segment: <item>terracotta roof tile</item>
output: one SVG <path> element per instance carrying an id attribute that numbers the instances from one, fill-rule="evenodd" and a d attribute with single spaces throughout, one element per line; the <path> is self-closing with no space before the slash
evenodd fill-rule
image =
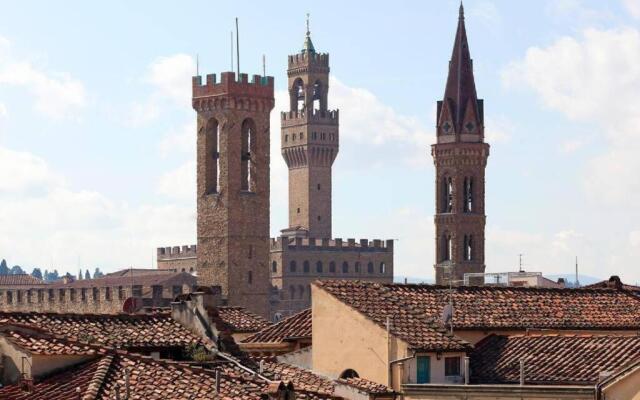
<path id="1" fill-rule="evenodd" d="M 0 312 L 0 325 L 7 324 L 18 324 L 34 326 L 57 335 L 63 335 L 69 338 L 86 342 L 95 345 L 109 346 L 121 348 L 140 347 L 186 347 L 193 344 L 200 343 L 200 338 L 195 335 L 171 318 L 169 314 L 141 315 L 107 315 L 38 313 Z"/>
<path id="2" fill-rule="evenodd" d="M 100 384 L 106 370 L 109 366 L 114 356 L 109 355 L 64 370 L 45 379 L 34 383 L 29 391 L 24 390 L 19 384 L 7 386 L 0 389 L 0 398 L 4 399 L 21 400 L 78 400 L 77 388 L 80 388 L 80 394 L 89 394 L 97 391 L 95 386 Z M 94 397 L 83 397 L 83 399 L 88 398 L 96 398 Z"/>
<path id="3" fill-rule="evenodd" d="M 400 290 L 403 286 L 357 281 L 316 281 L 314 284 L 330 293 L 339 300 L 353 308 L 378 325 L 385 329 L 388 320 L 392 334 L 407 342 L 413 349 L 420 350 L 463 351 L 470 349 L 470 344 L 463 340 L 451 335 L 437 325 L 435 315 L 425 311 L 423 302 L 418 293 L 413 293 Z M 438 312 L 438 318 L 442 311 L 443 303 Z"/>
<path id="4" fill-rule="evenodd" d="M 530 384 L 578 384 L 591 385 L 597 383 L 600 372 L 612 372 L 640 357 L 640 336 L 606 335 L 531 335 L 505 336 L 491 335 L 479 342 L 471 355 L 471 380 L 475 383 L 499 384 L 519 382 L 520 360 L 525 359 L 525 383 Z"/>
<path id="5" fill-rule="evenodd" d="M 350 378 L 342 379 L 343 378 L 336 380 L 339 382 L 353 387 L 370 394 L 390 394 L 394 391 L 385 385 L 384 385 L 361 378 Z"/>
<path id="6" fill-rule="evenodd" d="M 12 274 L 10 275 L 0 275 L 0 286 L 22 286 L 37 287 L 46 285 L 47 283 L 44 281 L 28 274 Z"/>
<path id="7" fill-rule="evenodd" d="M 273 324 L 262 317 L 252 313 L 241 307 L 235 307 L 227 306 L 225 307 L 219 307 L 208 310 L 209 314 L 213 317 L 218 316 L 222 322 L 224 322 L 233 333 L 250 333 L 257 332 Z"/>
<path id="8" fill-rule="evenodd" d="M 452 319 L 456 329 L 516 329 L 537 328 L 560 329 L 640 329 L 640 299 L 627 291 L 619 290 L 519 287 L 464 286 L 453 289 L 454 314 Z M 342 301 L 381 323 L 386 316 L 390 316 L 394 325 L 401 327 L 412 327 L 412 321 L 420 320 L 420 315 L 439 323 L 443 309 L 449 300 L 449 288 L 435 285 L 417 285 L 387 284 L 353 281 L 321 281 L 316 284 Z M 409 329 L 406 334 L 410 336 L 415 329 Z"/>
<path id="9" fill-rule="evenodd" d="M 53 337 L 23 331 L 19 329 L 15 330 L 11 329 L 0 334 L 14 344 L 28 351 L 33 354 L 42 355 L 94 355 L 97 353 L 95 349 L 84 344 L 76 342 L 75 343 Z"/>
<path id="10" fill-rule="evenodd" d="M 311 338 L 311 309 L 306 309 L 294 315 L 284 319 L 275 324 L 267 327 L 253 335 L 243 340 L 242 343 L 278 343 L 290 340 L 304 338 Z"/>
<path id="11" fill-rule="evenodd" d="M 263 362 L 264 370 L 264 375 L 268 378 L 274 380 L 291 381 L 298 392 L 298 390 L 323 395 L 332 395 L 334 392 L 334 383 L 329 379 L 316 374 L 311 371 L 287 364 L 286 363 L 268 362 Z"/>

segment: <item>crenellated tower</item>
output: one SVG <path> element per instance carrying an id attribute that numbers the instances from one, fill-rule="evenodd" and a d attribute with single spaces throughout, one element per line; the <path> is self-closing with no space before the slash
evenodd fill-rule
<path id="1" fill-rule="evenodd" d="M 224 297 L 229 305 L 241 306 L 265 317 L 269 315 L 269 291 L 270 287 L 269 260 L 269 182 L 270 112 L 274 105 L 274 93 L 273 78 L 254 75 L 250 83 L 246 74 L 240 74 L 237 81 L 234 72 L 223 72 L 219 83 L 214 74 L 207 75 L 204 86 L 200 76 L 194 76 L 192 105 L 197 113 L 197 262 L 198 284 L 208 286 L 220 286 Z"/>
<path id="2" fill-rule="evenodd" d="M 458 25 L 453 51 L 450 61 L 444 99 L 437 102 L 437 142 L 432 147 L 432 154 L 436 170 L 436 211 L 435 215 L 436 241 L 436 284 L 448 284 L 451 278 L 455 284 L 459 284 L 465 273 L 485 273 L 484 253 L 485 235 L 485 169 L 489 152 L 489 144 L 484 142 L 484 116 L 483 101 L 477 98 L 473 70 L 473 64 L 470 54 L 465 27 L 463 6 L 460 5 Z"/>
<path id="3" fill-rule="evenodd" d="M 307 30 L 303 47 L 300 53 L 288 56 L 288 83 L 290 102 L 289 112 L 281 112 L 281 146 L 282 154 L 289 170 L 289 229 L 285 230 L 298 233 L 306 231 L 306 236 L 313 238 L 332 238 L 332 207 L 331 202 L 332 180 L 332 166 L 339 149 L 339 118 L 338 110 L 329 110 L 327 101 L 329 85 L 329 54 L 315 52 L 311 39 L 307 20 Z"/>

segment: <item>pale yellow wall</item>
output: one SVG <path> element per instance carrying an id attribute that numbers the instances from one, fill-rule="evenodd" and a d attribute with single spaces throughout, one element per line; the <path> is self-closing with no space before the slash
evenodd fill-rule
<path id="1" fill-rule="evenodd" d="M 532 388 L 521 394 L 516 387 L 510 389 L 493 391 L 484 389 L 476 390 L 473 386 L 469 386 L 455 393 L 446 393 L 435 388 L 428 391 L 407 391 L 403 393 L 403 400 L 507 400 L 594 400 L 593 390 L 589 393 L 584 390 L 555 392 L 556 393 Z"/>
<path id="2" fill-rule="evenodd" d="M 63 370 L 68 367 L 87 361 L 95 357 L 92 356 L 72 355 L 33 355 L 31 361 L 32 361 L 31 372 L 32 376 L 35 378 L 45 375 L 58 370 Z"/>
<path id="3" fill-rule="evenodd" d="M 445 357 L 460 357 L 460 376 L 464 376 L 464 363 L 465 353 L 443 353 L 439 361 L 437 358 L 437 353 L 417 353 L 416 356 L 430 356 L 430 383 L 446 383 L 445 374 Z M 403 362 L 404 368 L 404 383 L 417 383 L 417 373 L 416 358 L 411 359 Z"/>
<path id="4" fill-rule="evenodd" d="M 640 368 L 623 377 L 623 378 L 618 381 L 613 383 L 609 386 L 605 387 L 602 392 L 603 395 L 602 400 L 640 400 Z"/>
<path id="5" fill-rule="evenodd" d="M 2 355 L 3 370 L 2 383 L 5 385 L 12 384 L 18 381 L 21 372 L 27 373 L 27 376 L 31 376 L 31 369 L 30 365 L 32 364 L 30 354 L 15 346 L 4 337 L 0 337 L 0 355 Z M 23 357 L 26 357 L 24 363 L 24 372 L 22 369 L 22 361 Z"/>
<path id="6" fill-rule="evenodd" d="M 407 348 L 405 343 L 393 338 L 391 348 L 391 354 L 389 356 L 386 330 L 366 318 L 358 312 L 339 301 L 324 291 L 312 285 L 312 335 L 313 339 L 312 360 L 313 370 L 330 377 L 337 377 L 345 370 L 350 368 L 355 370 L 360 376 L 378 383 L 388 385 L 388 371 L 389 359 L 401 358 L 407 356 Z"/>

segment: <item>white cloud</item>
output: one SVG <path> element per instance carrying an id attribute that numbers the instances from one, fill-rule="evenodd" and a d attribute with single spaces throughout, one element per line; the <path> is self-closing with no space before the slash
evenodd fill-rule
<path id="1" fill-rule="evenodd" d="M 625 6 L 629 12 L 634 18 L 639 18 L 640 20 L 640 0 L 623 0 Z"/>
<path id="2" fill-rule="evenodd" d="M 176 169 L 165 174 L 161 177 L 158 183 L 158 192 L 170 198 L 184 200 L 195 200 L 196 194 L 196 163 L 194 159 L 185 163 Z"/>
<path id="3" fill-rule="evenodd" d="M 1 103 L 0 104 L 0 118 L 6 118 L 8 115 L 8 111 L 5 105 Z"/>
<path id="4" fill-rule="evenodd" d="M 171 131 L 163 137 L 159 144 L 159 149 L 160 153 L 164 158 L 176 153 L 191 155 L 195 160 L 196 142 L 196 122 L 195 117 L 177 129 Z"/>
<path id="5" fill-rule="evenodd" d="M 6 85 L 23 87 L 34 96 L 35 100 L 34 108 L 40 113 L 54 119 L 77 118 L 79 111 L 84 108 L 87 102 L 86 92 L 83 84 L 66 73 L 52 73 L 44 70 L 26 61 L 14 59 L 11 54 L 11 44 L 7 39 L 0 37 L 0 75 L 0 85 Z"/>
<path id="6" fill-rule="evenodd" d="M 61 176 L 51 169 L 44 160 L 32 154 L 12 150 L 0 147 L 0 221 L 3 232 L 0 238 L 1 257 L 8 257 L 10 263 L 19 263 L 26 267 L 56 268 L 60 271 L 77 272 L 79 259 L 82 267 L 94 267 L 97 263 L 104 270 L 132 265 L 150 267 L 155 247 L 167 243 L 190 243 L 194 235 L 195 223 L 194 208 L 163 204 L 131 207 L 125 203 L 118 203 L 95 191 L 72 190 Z"/>
<path id="7" fill-rule="evenodd" d="M 587 140 L 584 138 L 574 138 L 572 139 L 568 139 L 561 141 L 560 146 L 560 151 L 565 154 L 570 154 L 575 152 L 587 144 Z"/>
<path id="8" fill-rule="evenodd" d="M 609 204 L 627 204 L 637 208 L 640 203 L 640 182 L 635 173 L 640 167 L 640 158 L 636 157 L 640 150 L 640 102 L 637 95 L 640 91 L 640 31 L 632 28 L 606 30 L 586 29 L 580 38 L 564 37 L 545 48 L 533 47 L 527 50 L 524 59 L 510 64 L 503 73 L 503 80 L 507 86 L 512 87 L 525 83 L 536 92 L 544 105 L 565 115 L 571 120 L 596 124 L 609 145 L 605 152 L 592 159 L 584 176 L 584 185 L 591 198 Z M 564 144 L 567 150 L 577 147 L 577 143 Z"/>
<path id="9" fill-rule="evenodd" d="M 191 92 L 191 78 L 195 73 L 196 66 L 192 56 L 184 54 L 177 54 L 167 57 L 161 57 L 154 61 L 149 67 L 145 81 L 157 88 L 159 94 L 175 101 L 180 104 L 190 104 Z"/>

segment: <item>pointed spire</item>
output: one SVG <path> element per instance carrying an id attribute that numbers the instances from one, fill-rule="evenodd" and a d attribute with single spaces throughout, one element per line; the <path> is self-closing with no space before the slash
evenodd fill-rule
<path id="1" fill-rule="evenodd" d="M 455 128 L 455 132 L 460 133 L 463 131 L 463 124 L 465 115 L 475 115 L 477 120 L 476 125 L 480 126 L 481 122 L 478 117 L 482 114 L 478 109 L 478 102 L 475 85 L 472 60 L 470 54 L 466 32 L 464 17 L 464 8 L 461 1 L 459 9 L 459 17 L 455 40 L 451 58 L 449 65 L 449 69 L 444 99 L 446 103 L 452 103 L 452 108 L 450 111 L 452 115 Z M 470 106 L 474 108 L 471 113 L 465 109 Z"/>
<path id="2" fill-rule="evenodd" d="M 305 40 L 303 46 L 302 53 L 308 53 L 312 54 L 316 52 L 315 51 L 310 35 L 309 22 L 309 13 L 307 13 L 306 16 L 306 33 Z"/>

